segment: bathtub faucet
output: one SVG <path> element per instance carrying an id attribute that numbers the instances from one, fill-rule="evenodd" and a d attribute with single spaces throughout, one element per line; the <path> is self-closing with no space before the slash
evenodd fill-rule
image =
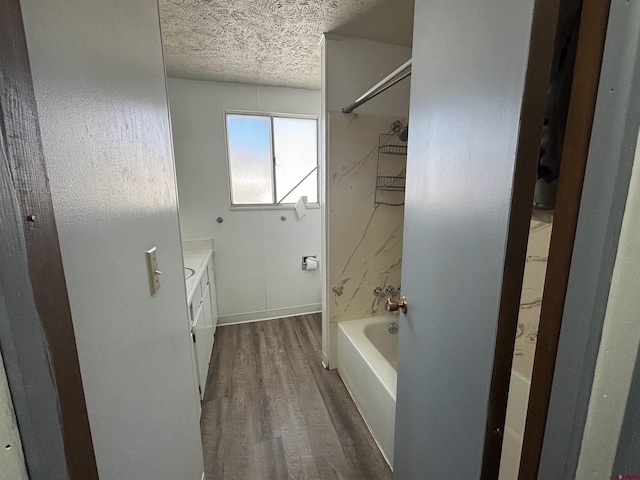
<path id="1" fill-rule="evenodd" d="M 374 296 L 378 297 L 379 298 L 386 298 L 386 295 L 383 288 L 378 286 L 377 288 L 376 286 L 373 292 Z"/>
<path id="2" fill-rule="evenodd" d="M 394 298 L 399 296 L 400 294 L 400 286 L 397 287 L 397 289 L 392 286 L 386 286 L 384 291 L 387 297 L 389 297 Z"/>
<path id="3" fill-rule="evenodd" d="M 385 287 L 376 287 L 373 292 L 376 297 L 384 299 L 389 298 L 395 298 L 401 295 L 400 285 L 396 288 L 392 286 L 387 286 Z"/>

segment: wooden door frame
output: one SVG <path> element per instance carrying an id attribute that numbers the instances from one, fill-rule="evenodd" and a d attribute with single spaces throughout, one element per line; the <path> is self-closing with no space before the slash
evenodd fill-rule
<path id="1" fill-rule="evenodd" d="M 543 294 L 537 340 L 519 472 L 519 479 L 536 479 L 538 475 L 554 373 L 577 226 L 598 90 L 609 12 L 610 0 L 584 0 L 582 8 L 570 100 L 551 238 L 548 263 Z"/>
<path id="2" fill-rule="evenodd" d="M 498 322 L 485 437 L 481 478 L 488 480 L 498 478 L 500 462 L 518 316 L 533 201 L 548 88 L 554 52 L 560 1 L 545 1 L 537 0 L 535 4 L 526 77 L 521 110 L 521 123 L 518 136 L 513 185 Z"/>
<path id="3" fill-rule="evenodd" d="M 539 468 L 561 326 L 570 268 L 587 157 L 600 75 L 609 8 L 609 0 L 584 0 L 581 14 L 571 94 L 549 256 L 540 320 L 529 404 L 519 474 L 519 479 L 536 479 Z M 516 168 L 502 290 L 488 417 L 485 439 L 482 478 L 497 478 L 499 472 L 513 354 L 525 260 L 535 176 L 525 150 L 537 154 L 540 136 L 533 122 L 541 120 L 536 109 L 527 108 L 527 96 L 523 100 L 523 116 L 516 160 Z M 537 32 L 551 36 L 551 32 L 533 28 L 532 46 Z M 529 57 L 529 65 L 538 65 L 539 59 Z M 538 134 L 538 145 L 530 141 Z"/>
<path id="4" fill-rule="evenodd" d="M 38 116 L 22 17 L 19 0 L 2 0 L 2 14 L 0 18 L 0 200 L 0 344 L 21 436 L 27 469 L 31 479 L 56 479 L 89 480 L 98 478 L 96 463 L 82 383 L 74 333 L 48 179 L 41 141 Z"/>
<path id="5" fill-rule="evenodd" d="M 579 216 L 571 263 L 571 271 L 566 295 L 552 390 L 545 430 L 539 473 L 540 478 L 573 478 L 579 460 L 596 364 L 627 196 L 640 125 L 640 44 L 639 5 L 625 0 L 614 0 L 610 4 L 607 37 L 603 56 L 597 101 L 580 207 L 585 214 Z"/>

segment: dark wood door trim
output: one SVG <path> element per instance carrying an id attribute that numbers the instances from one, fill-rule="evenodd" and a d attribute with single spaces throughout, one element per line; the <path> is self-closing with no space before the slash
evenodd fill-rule
<path id="1" fill-rule="evenodd" d="M 4 313 L 0 330 L 0 347 L 7 363 L 7 374 L 23 439 L 27 467 L 31 478 L 66 478 L 57 463 L 60 459 L 47 441 L 55 441 L 56 431 L 62 435 L 68 478 L 80 480 L 98 479 L 98 475 L 85 401 L 74 334 L 51 197 L 41 142 L 38 116 L 19 0 L 2 0 L 0 20 L 0 126 L 2 137 L 2 209 L 3 239 L 0 258 L 3 270 L 0 287 L 0 311 Z M 48 365 L 46 374 L 41 371 Z"/>
<path id="2" fill-rule="evenodd" d="M 541 312 L 528 409 L 520 464 L 519 479 L 524 480 L 537 478 L 543 442 L 564 307 L 585 171 L 594 116 L 610 5 L 610 0 L 583 0 L 572 86 L 559 181 L 546 277 Z"/>
<path id="3" fill-rule="evenodd" d="M 554 50 L 559 10 L 559 0 L 537 0 L 535 7 L 523 100 L 512 195 L 498 323 L 483 457 L 482 479 L 494 479 L 498 477 L 500 463 L 512 363 L 522 287 L 540 147 L 543 132 L 544 116 Z"/>

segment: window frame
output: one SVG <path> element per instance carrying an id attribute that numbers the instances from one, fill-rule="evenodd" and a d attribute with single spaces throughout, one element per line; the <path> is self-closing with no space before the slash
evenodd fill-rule
<path id="1" fill-rule="evenodd" d="M 227 172 L 229 210 L 266 210 L 291 209 L 295 207 L 295 202 L 291 203 L 276 203 L 276 174 L 275 151 L 274 128 L 274 118 L 284 118 L 310 120 L 315 120 L 316 124 L 316 180 L 317 202 L 307 204 L 307 208 L 320 208 L 320 119 L 318 115 L 298 114 L 257 111 L 223 109 L 224 140 Z M 269 120 L 270 129 L 269 136 L 271 159 L 272 189 L 272 203 L 238 204 L 233 204 L 232 193 L 232 186 L 231 165 L 227 119 L 229 115 L 267 117 Z"/>

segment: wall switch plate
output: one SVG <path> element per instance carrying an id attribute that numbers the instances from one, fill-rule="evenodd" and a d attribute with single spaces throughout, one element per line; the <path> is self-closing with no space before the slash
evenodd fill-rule
<path id="1" fill-rule="evenodd" d="M 161 273 L 158 269 L 157 254 L 157 250 L 155 246 L 145 252 L 147 263 L 148 274 L 150 287 L 150 291 L 152 296 L 157 292 L 160 287 L 160 277 Z"/>

